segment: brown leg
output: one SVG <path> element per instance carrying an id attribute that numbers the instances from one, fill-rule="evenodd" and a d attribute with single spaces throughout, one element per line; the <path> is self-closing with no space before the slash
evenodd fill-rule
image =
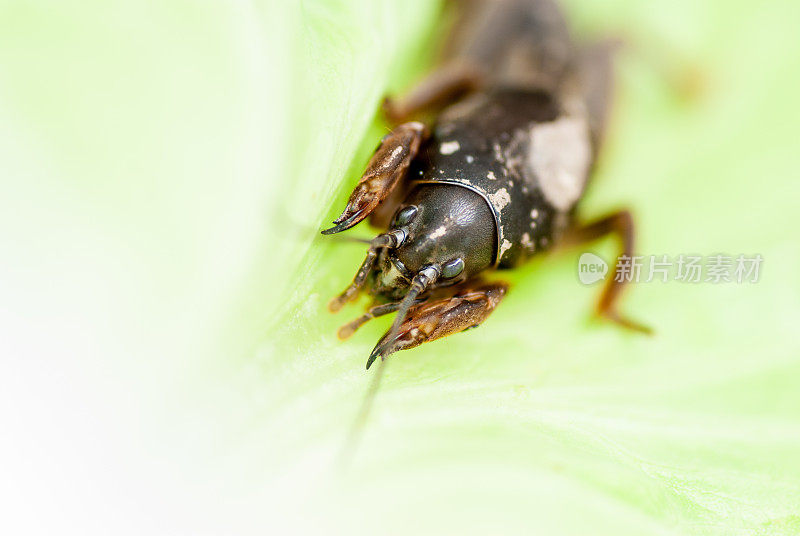
<path id="1" fill-rule="evenodd" d="M 350 322 L 340 327 L 338 331 L 338 337 L 343 340 L 348 338 L 354 334 L 357 329 L 370 320 L 393 312 L 397 311 L 401 304 L 401 302 L 392 302 L 375 306 L 368 309 L 366 313 Z M 420 303 L 424 300 L 417 300 Z"/>
<path id="2" fill-rule="evenodd" d="M 367 369 L 378 356 L 385 357 L 397 351 L 412 348 L 422 344 L 481 324 L 497 306 L 507 291 L 508 285 L 502 282 L 490 283 L 475 282 L 458 287 L 454 295 L 421 303 L 412 307 L 400 326 L 396 336 L 392 340 L 388 340 L 389 333 L 383 336 L 371 354 L 367 363 Z"/>
<path id="3" fill-rule="evenodd" d="M 428 129 L 421 122 L 409 122 L 400 125 L 385 136 L 369 163 L 365 172 L 350 197 L 346 207 L 341 216 L 334 221 L 334 226 L 321 232 L 325 234 L 333 234 L 349 229 L 369 216 L 403 179 L 410 164 L 417 154 L 422 142 L 428 135 Z"/>
<path id="4" fill-rule="evenodd" d="M 610 234 L 614 234 L 620 237 L 622 254 L 632 258 L 634 249 L 634 224 L 630 213 L 626 209 L 614 213 L 588 224 L 571 229 L 566 239 L 567 244 L 577 244 L 592 241 Z M 624 327 L 647 334 L 652 334 L 652 329 L 621 315 L 617 310 L 617 302 L 626 280 L 619 281 L 610 273 L 597 306 L 597 313 L 601 316 L 610 320 Z"/>
<path id="5" fill-rule="evenodd" d="M 396 247 L 396 237 L 391 233 L 384 233 L 374 238 L 370 243 L 366 257 L 350 285 L 338 296 L 334 298 L 329 302 L 328 307 L 331 312 L 338 312 L 347 302 L 356 298 L 373 269 L 377 259 L 379 250 L 386 247 Z"/>
<path id="6" fill-rule="evenodd" d="M 406 198 L 412 186 L 411 181 L 401 181 L 391 192 L 376 208 L 369 216 L 369 224 L 373 227 L 380 229 L 388 229 L 399 207 Z"/>
<path id="7" fill-rule="evenodd" d="M 385 99 L 383 106 L 385 113 L 389 120 L 395 123 L 406 120 L 422 112 L 453 102 L 466 93 L 478 88 L 482 77 L 479 69 L 471 65 L 462 63 L 452 63 L 442 67 L 424 79 L 403 98 L 399 100 Z"/>

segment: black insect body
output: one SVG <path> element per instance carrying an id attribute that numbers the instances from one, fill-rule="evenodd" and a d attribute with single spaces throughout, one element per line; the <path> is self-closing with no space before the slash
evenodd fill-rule
<path id="1" fill-rule="evenodd" d="M 367 286 L 379 302 L 361 317 L 342 327 L 339 334 L 344 339 L 371 318 L 397 311 L 393 326 L 376 345 L 366 365 L 381 357 L 481 324 L 497 306 L 509 288 L 504 282 L 486 282 L 480 277 L 487 270 L 512 268 L 559 243 L 576 243 L 615 233 L 621 237 L 623 254 L 633 255 L 633 225 L 629 213 L 623 210 L 586 225 L 577 222 L 575 207 L 583 193 L 596 156 L 608 103 L 610 72 L 609 47 L 577 48 L 570 40 L 561 14 L 549 0 L 497 0 L 467 3 L 449 43 L 444 66 L 421 83 L 403 101 L 387 103 L 387 114 L 399 123 L 381 142 L 342 214 L 323 235 L 347 230 L 369 216 L 372 223 L 388 229 L 371 242 L 367 255 L 352 284 L 329 305 L 335 312 Z M 619 315 L 614 305 L 622 285 L 610 278 L 597 305 L 599 314 L 632 329 L 647 329 Z M 419 121 L 399 122 L 445 102 L 432 128 Z"/>

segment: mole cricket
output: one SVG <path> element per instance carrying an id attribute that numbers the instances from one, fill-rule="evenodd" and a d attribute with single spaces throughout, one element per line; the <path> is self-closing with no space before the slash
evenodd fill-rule
<path id="1" fill-rule="evenodd" d="M 396 311 L 394 322 L 369 355 L 367 369 L 378 358 L 480 325 L 496 309 L 508 290 L 507 283 L 482 279 L 486 271 L 511 269 L 557 245 L 582 243 L 613 234 L 620 238 L 622 255 L 634 255 L 634 223 L 625 209 L 586 223 L 575 214 L 598 154 L 610 102 L 613 48 L 604 43 L 581 47 L 571 40 L 562 12 L 551 0 L 460 1 L 458 19 L 447 41 L 441 66 L 398 101 L 387 100 L 383 108 L 395 127 L 383 138 L 334 226 L 321 232 L 326 235 L 343 232 L 369 217 L 372 225 L 387 230 L 371 240 L 367 255 L 351 284 L 328 305 L 335 312 L 367 288 L 376 302 L 365 314 L 338 330 L 344 340 L 370 319 Z M 649 332 L 648 328 L 620 314 L 617 304 L 624 283 L 608 278 L 595 310 L 600 316 L 636 331 Z M 430 121 L 413 120 L 424 114 L 436 118 Z"/>

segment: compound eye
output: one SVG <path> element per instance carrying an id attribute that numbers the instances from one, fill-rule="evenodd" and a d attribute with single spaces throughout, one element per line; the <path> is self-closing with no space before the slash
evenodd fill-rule
<path id="1" fill-rule="evenodd" d="M 418 212 L 418 208 L 413 205 L 402 208 L 396 215 L 394 221 L 396 226 L 402 226 L 406 225 L 412 221 L 416 216 Z"/>
<path id="2" fill-rule="evenodd" d="M 459 275 L 463 272 L 464 268 L 464 261 L 460 258 L 456 258 L 443 265 L 442 270 L 442 277 L 447 279 L 455 277 Z"/>

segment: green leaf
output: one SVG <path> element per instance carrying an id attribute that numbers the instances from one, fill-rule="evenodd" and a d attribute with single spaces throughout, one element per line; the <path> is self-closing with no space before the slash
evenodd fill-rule
<path id="1" fill-rule="evenodd" d="M 307 0 L 299 2 L 85 2 L 46 6 L 14 1 L 0 6 L 0 224 L 2 333 L 13 359 L 3 392 L 13 408 L 0 458 L 6 467 L 10 524 L 51 533 L 60 518 L 86 533 L 123 526 L 134 532 L 413 534 L 798 534 L 800 528 L 800 341 L 797 336 L 800 255 L 796 237 L 800 55 L 794 3 L 780 0 L 753 7 L 722 2 L 569 2 L 567 8 L 579 36 L 623 36 L 615 112 L 600 166 L 581 210 L 587 218 L 621 205 L 634 210 L 640 254 L 762 254 L 762 276 L 757 284 L 639 284 L 626 291 L 623 308 L 657 330 L 651 339 L 588 319 L 599 289 L 577 283 L 577 249 L 537 260 L 503 277 L 513 283 L 509 296 L 482 327 L 392 356 L 360 442 L 344 468 L 338 458 L 373 374 L 363 371 L 366 357 L 390 319 L 375 320 L 347 342 L 336 341 L 336 328 L 361 311 L 352 305 L 334 317 L 324 304 L 349 282 L 363 256 L 365 246 L 318 236 L 343 203 L 386 126 L 376 112 L 383 94 L 402 92 L 431 66 L 441 31 L 438 4 L 423 0 Z M 608 259 L 616 252 L 609 240 L 590 248 Z"/>

